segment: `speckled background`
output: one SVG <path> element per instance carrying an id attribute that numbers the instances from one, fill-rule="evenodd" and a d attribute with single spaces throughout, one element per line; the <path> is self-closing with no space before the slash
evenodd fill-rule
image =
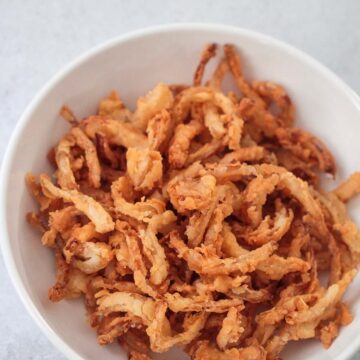
<path id="1" fill-rule="evenodd" d="M 326 65 L 346 81 L 355 91 L 360 92 L 360 27 L 359 22 L 360 0 L 224 0 L 220 1 L 200 0 L 163 1 L 159 0 L 106 0 L 102 1 L 90 0 L 43 0 L 0 0 L 0 164 L 10 136 L 22 112 L 38 90 L 60 69 L 72 59 L 90 48 L 108 39 L 132 30 L 157 24 L 179 22 L 213 22 L 234 25 L 260 31 L 286 41 L 305 51 Z M 20 302 L 5 270 L 2 257 L 0 259 L 0 359 L 39 360 L 47 359 L 58 360 L 65 358 L 41 333 Z M 360 353 L 352 359 L 360 359 Z"/>

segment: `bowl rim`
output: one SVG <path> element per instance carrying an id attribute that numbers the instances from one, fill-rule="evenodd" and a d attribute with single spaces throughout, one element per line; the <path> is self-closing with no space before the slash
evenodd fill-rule
<path id="1" fill-rule="evenodd" d="M 79 360 L 85 360 L 54 331 L 32 301 L 23 283 L 13 257 L 10 238 L 7 225 L 6 213 L 7 193 L 8 195 L 10 169 L 23 129 L 30 119 L 35 108 L 45 99 L 48 92 L 57 85 L 60 80 L 73 70 L 100 53 L 125 42 L 169 31 L 175 32 L 192 31 L 203 31 L 229 33 L 237 35 L 244 35 L 255 40 L 265 42 L 292 55 L 313 68 L 331 81 L 346 94 L 349 99 L 360 112 L 360 98 L 346 83 L 327 67 L 306 53 L 287 43 L 265 34 L 252 30 L 234 26 L 212 23 L 178 23 L 176 24 L 165 24 L 143 28 L 122 34 L 93 47 L 76 58 L 59 70 L 38 92 L 25 109 L 14 129 L 4 155 L 0 173 L 0 222 L 1 226 L 0 231 L 1 240 L 0 244 L 5 266 L 16 291 L 27 311 L 38 326 L 54 346 L 68 358 Z M 360 333 L 354 342 L 336 359 L 345 360 L 350 358 L 360 346 Z"/>

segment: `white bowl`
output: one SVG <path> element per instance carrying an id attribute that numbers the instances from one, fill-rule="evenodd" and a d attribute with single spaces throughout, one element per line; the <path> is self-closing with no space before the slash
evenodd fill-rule
<path id="1" fill-rule="evenodd" d="M 40 245 L 38 234 L 31 229 L 25 220 L 25 213 L 36 207 L 25 186 L 24 175 L 28 170 L 37 173 L 50 170 L 46 160 L 47 151 L 68 128 L 67 124 L 59 119 L 58 112 L 62 104 L 67 103 L 81 117 L 94 112 L 100 98 L 108 94 L 111 89 L 117 89 L 127 104 L 133 105 L 137 97 L 143 94 L 160 81 L 171 83 L 190 83 L 203 46 L 210 42 L 236 44 L 240 50 L 247 76 L 251 78 L 273 80 L 284 85 L 289 92 L 296 106 L 296 123 L 320 136 L 329 146 L 338 161 L 340 180 L 360 167 L 360 100 L 344 83 L 326 68 L 305 54 L 284 43 L 264 35 L 247 30 L 219 25 L 182 24 L 163 26 L 139 31 L 117 38 L 89 52 L 75 61 L 50 81 L 31 103 L 20 120 L 11 140 L 2 168 L 0 210 L 2 250 L 8 271 L 17 290 L 27 309 L 49 339 L 70 359 L 126 359 L 118 345 L 101 347 L 97 344 L 95 333 L 86 323 L 84 306 L 80 301 L 64 301 L 53 305 L 47 298 L 47 288 L 54 283 L 54 261 L 52 252 Z M 346 299 L 356 314 L 352 324 L 342 329 L 339 336 L 329 350 L 325 351 L 317 340 L 291 344 L 286 350 L 285 359 L 347 359 L 355 352 L 360 343 L 360 299 L 359 276 L 347 292 Z M 353 202 L 352 215 L 360 225 L 360 207 L 356 210 Z"/>

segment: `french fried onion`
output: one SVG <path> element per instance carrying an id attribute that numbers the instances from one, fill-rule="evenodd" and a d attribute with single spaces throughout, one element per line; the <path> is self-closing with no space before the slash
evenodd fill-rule
<path id="1" fill-rule="evenodd" d="M 48 297 L 52 302 L 83 297 L 90 325 L 96 330 L 99 345 L 118 343 L 125 348 L 131 360 L 151 360 L 154 352 L 166 352 L 177 346 L 183 348 L 192 360 L 261 360 L 282 358 L 281 352 L 288 342 L 317 337 L 327 349 L 353 318 L 350 308 L 341 299 L 354 278 L 360 258 L 360 231 L 347 212 L 346 203 L 360 192 L 360 173 L 355 173 L 333 190 L 328 192 L 321 188 L 320 177 L 325 173 L 336 174 L 335 159 L 325 144 L 309 132 L 294 127 L 295 107 L 283 86 L 272 81 L 247 80 L 239 55 L 233 45 L 227 43 L 213 74 L 207 79 L 206 67 L 221 49 L 214 42 L 204 49 L 193 78 L 193 85 L 160 83 L 144 96 L 139 97 L 134 111 L 130 111 L 115 91 L 100 101 L 98 112 L 79 120 L 66 105 L 60 112 L 71 127 L 50 150 L 48 157 L 55 169 L 53 181 L 49 175 L 26 175 L 26 182 L 38 206 L 38 212 L 32 209 L 25 217 L 40 235 L 42 244 L 54 251 L 56 273 L 54 285 L 49 288 Z M 238 91 L 225 92 L 221 86 L 228 74 L 233 77 Z"/>

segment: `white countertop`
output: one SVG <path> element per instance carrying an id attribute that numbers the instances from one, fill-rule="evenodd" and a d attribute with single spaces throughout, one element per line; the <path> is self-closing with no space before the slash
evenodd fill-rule
<path id="1" fill-rule="evenodd" d="M 0 164 L 3 157 L 8 140 L 23 110 L 38 90 L 61 68 L 75 57 L 92 47 L 108 39 L 132 30 L 161 23 L 184 22 L 216 22 L 258 30 L 286 41 L 307 52 L 326 65 L 346 81 L 355 91 L 360 92 L 360 28 L 359 24 L 360 0 L 270 0 L 225 0 L 221 1 L 201 0 L 162 1 L 158 0 L 106 0 L 102 1 L 90 0 L 46 0 L 8 1 L 2 0 L 0 6 Z M 25 310 L 16 294 L 0 257 L 0 359 L 39 360 L 49 359 L 56 360 L 65 358 L 54 348 L 40 331 Z M 360 359 L 360 353 L 352 359 Z"/>

